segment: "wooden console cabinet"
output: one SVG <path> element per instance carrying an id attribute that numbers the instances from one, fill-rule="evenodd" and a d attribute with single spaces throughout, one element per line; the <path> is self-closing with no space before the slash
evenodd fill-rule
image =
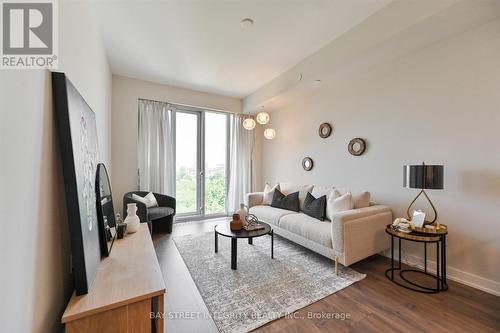
<path id="1" fill-rule="evenodd" d="M 163 332 L 163 316 L 152 316 L 159 319 L 152 319 L 151 313 L 163 312 L 163 296 L 165 292 L 165 285 L 147 225 L 142 223 L 139 231 L 120 240 L 116 239 L 113 246 L 109 257 L 103 259 L 88 294 L 79 296 L 73 294 L 62 317 L 62 321 L 66 326 L 66 333 L 121 332 Z"/>

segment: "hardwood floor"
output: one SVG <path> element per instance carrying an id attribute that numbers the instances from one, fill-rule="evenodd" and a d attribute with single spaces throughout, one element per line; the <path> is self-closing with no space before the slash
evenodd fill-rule
<path id="1" fill-rule="evenodd" d="M 263 333 L 326 332 L 500 332 L 500 298 L 449 280 L 449 291 L 431 295 L 414 292 L 392 284 L 384 275 L 385 270 L 390 264 L 389 259 L 376 255 L 350 266 L 357 271 L 368 275 L 365 279 L 300 310 L 292 317 L 278 319 L 254 331 Z M 213 226 L 221 220 L 208 220 L 199 222 L 176 223 L 172 234 L 155 234 L 153 238 L 161 268 L 166 282 L 165 311 L 167 316 L 176 317 L 165 319 L 165 331 L 170 333 L 218 332 L 215 324 L 207 315 L 208 311 L 172 239 L 177 235 L 200 233 L 214 230 Z M 328 319 L 327 316 L 334 316 L 335 312 L 350 316 L 345 319 Z"/>

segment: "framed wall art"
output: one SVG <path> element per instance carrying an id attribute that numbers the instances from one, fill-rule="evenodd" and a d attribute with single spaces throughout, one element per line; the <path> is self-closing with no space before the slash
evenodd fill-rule
<path id="1" fill-rule="evenodd" d="M 95 177 L 99 157 L 95 114 L 75 87 L 64 73 L 52 72 L 53 99 L 62 159 L 68 221 L 69 225 L 72 256 L 73 271 L 76 294 L 79 295 L 87 293 L 98 269 L 101 257 L 97 220 L 95 186 Z"/>

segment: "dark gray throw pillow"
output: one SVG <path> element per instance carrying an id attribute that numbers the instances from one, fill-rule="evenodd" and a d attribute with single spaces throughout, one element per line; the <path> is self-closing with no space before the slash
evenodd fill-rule
<path id="1" fill-rule="evenodd" d="M 308 192 L 304 202 L 303 212 L 308 215 L 317 219 L 324 221 L 326 213 L 326 194 L 316 199 L 312 194 Z"/>
<path id="2" fill-rule="evenodd" d="M 299 210 L 299 192 L 295 192 L 287 195 L 286 196 L 281 192 L 277 189 L 276 189 L 274 193 L 272 202 L 271 206 L 277 208 L 278 208 L 295 211 L 298 212 Z"/>

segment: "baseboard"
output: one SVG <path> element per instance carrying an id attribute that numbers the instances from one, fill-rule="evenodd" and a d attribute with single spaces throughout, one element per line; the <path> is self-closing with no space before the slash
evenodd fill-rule
<path id="1" fill-rule="evenodd" d="M 464 284 L 473 288 L 478 289 L 496 296 L 500 296 L 500 282 L 487 279 L 471 273 L 448 266 L 447 267 L 447 279 Z M 402 257 L 402 262 L 407 265 L 421 269 L 424 268 L 423 258 L 418 256 L 405 253 Z M 435 274 L 436 272 L 436 262 L 431 260 L 427 260 L 428 271 Z M 385 251 L 380 254 L 389 258 L 390 258 L 390 251 Z"/>

